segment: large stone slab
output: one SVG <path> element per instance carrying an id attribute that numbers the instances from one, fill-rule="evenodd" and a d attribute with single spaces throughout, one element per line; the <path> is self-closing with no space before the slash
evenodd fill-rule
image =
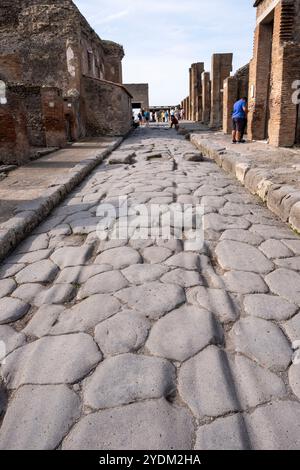
<path id="1" fill-rule="evenodd" d="M 80 380 L 90 372 L 101 360 L 102 356 L 92 338 L 88 334 L 79 333 L 70 335 L 50 337 L 45 337 L 24 346 L 11 353 L 6 359 L 6 361 L 2 368 L 2 375 L 9 389 L 15 389 L 22 385 L 30 384 L 45 385 L 65 383 L 74 383 Z"/>
<path id="2" fill-rule="evenodd" d="M 135 351 L 142 347 L 146 341 L 151 324 L 147 319 L 142 317 L 134 311 L 128 309 L 127 311 L 123 311 L 98 325 L 95 330 L 95 339 L 104 355 L 107 356 L 126 353 Z"/>
<path id="3" fill-rule="evenodd" d="M 49 260 L 43 260 L 32 264 L 26 267 L 22 270 L 16 275 L 16 280 L 18 284 L 31 283 L 41 282 L 42 283 L 49 283 L 54 280 L 58 272 L 58 267 L 54 263 Z"/>
<path id="4" fill-rule="evenodd" d="M 291 342 L 299 341 L 300 339 L 300 313 L 298 313 L 298 314 L 282 325 L 284 330 Z"/>
<path id="5" fill-rule="evenodd" d="M 179 374 L 179 392 L 182 398 L 198 418 L 211 417 L 217 417 L 230 412 L 241 411 L 284 396 L 286 392 L 284 382 L 273 373 L 257 365 L 247 358 L 240 356 L 231 356 L 214 346 L 210 346 L 185 363 L 181 368 Z"/>
<path id="6" fill-rule="evenodd" d="M 164 399 L 141 402 L 108 410 L 100 411 L 85 417 L 75 426 L 62 445 L 64 450 L 76 449 L 81 450 L 151 450 L 191 450 L 194 428 L 192 416 L 186 409 L 171 405 Z"/>
<path id="7" fill-rule="evenodd" d="M 16 289 L 17 285 L 14 279 L 2 279 L 4 280 L 0 280 L 0 299 L 9 295 Z"/>
<path id="8" fill-rule="evenodd" d="M 93 375 L 88 379 L 84 388 L 84 403 L 88 406 L 94 409 L 99 409 L 112 408 L 121 405 L 127 404 L 146 399 L 166 397 L 176 389 L 176 378 L 175 367 L 169 362 L 163 359 L 133 354 L 124 354 L 107 359 L 101 364 L 97 368 Z"/>
<path id="9" fill-rule="evenodd" d="M 178 286 L 170 284 L 163 284 L 159 282 L 154 282 L 152 283 L 146 283 L 141 286 L 124 289 L 123 291 L 116 293 L 116 296 L 123 302 L 128 304 L 131 308 L 135 308 L 137 310 L 144 316 L 148 317 L 151 319 L 157 319 L 185 302 L 185 294 L 182 288 Z"/>
<path id="10" fill-rule="evenodd" d="M 16 321 L 23 317 L 27 313 L 30 308 L 30 305 L 16 298 L 5 297 L 0 300 L 0 325 Z"/>
<path id="11" fill-rule="evenodd" d="M 269 321 L 253 317 L 247 317 L 240 320 L 235 324 L 229 334 L 227 346 L 237 352 L 242 353 L 253 360 L 258 362 L 259 364 L 276 372 L 286 370 L 292 359 L 292 350 L 285 336 L 278 326 Z"/>
<path id="12" fill-rule="evenodd" d="M 76 294 L 76 291 L 74 286 L 70 284 L 55 284 L 48 289 L 38 293 L 34 299 L 34 304 L 37 306 L 41 306 L 45 304 L 62 304 L 68 302 L 72 300 Z"/>
<path id="13" fill-rule="evenodd" d="M 152 354 L 173 360 L 182 362 L 194 355 L 208 345 L 221 343 L 223 339 L 223 331 L 211 312 L 192 306 L 184 306 L 170 313 L 156 323 L 151 330 L 149 338 L 145 346 Z"/>
<path id="14" fill-rule="evenodd" d="M 69 267 L 84 265 L 92 255 L 93 246 L 85 245 L 81 247 L 67 247 L 61 248 L 55 251 L 51 256 L 51 260 L 58 266 L 62 269 Z"/>
<path id="15" fill-rule="evenodd" d="M 66 283 L 69 284 L 78 284 L 80 285 L 88 281 L 92 277 L 105 272 L 112 270 L 112 267 L 109 265 L 89 265 L 87 266 L 83 266 L 69 267 L 62 270 L 57 279 L 56 282 L 60 284 Z"/>
<path id="16" fill-rule="evenodd" d="M 151 264 L 155 264 L 160 263 L 164 261 L 172 255 L 172 251 L 165 247 L 159 246 L 154 246 L 146 248 L 143 251 L 143 256 L 146 262 L 150 263 Z"/>
<path id="17" fill-rule="evenodd" d="M 223 323 L 232 322 L 236 320 L 240 313 L 240 309 L 234 296 L 222 289 L 213 289 L 200 286 L 191 290 L 188 294 L 188 301 L 201 307 L 211 312 L 218 317 L 219 320 Z"/>
<path id="18" fill-rule="evenodd" d="M 242 229 L 246 230 L 250 227 L 251 223 L 247 220 L 241 217 L 237 217 L 225 216 L 218 214 L 211 213 L 204 215 L 203 220 L 203 225 L 205 230 L 213 230 L 218 232 L 231 229 Z"/>
<path id="19" fill-rule="evenodd" d="M 225 273 L 222 279 L 225 287 L 229 292 L 241 294 L 262 293 L 268 292 L 268 288 L 266 284 L 259 274 L 250 272 L 234 271 L 230 271 Z"/>
<path id="20" fill-rule="evenodd" d="M 167 273 L 169 268 L 163 265 L 159 264 L 152 265 L 144 264 L 137 264 L 128 267 L 122 271 L 123 275 L 127 278 L 130 283 L 139 285 L 145 283 L 155 281 L 159 279 L 166 273 Z"/>
<path id="21" fill-rule="evenodd" d="M 219 263 L 223 269 L 228 270 L 246 271 L 258 273 L 269 273 L 274 267 L 273 263 L 269 260 L 256 248 L 254 246 L 239 242 L 228 240 L 224 240 L 217 245 L 216 252 L 217 258 Z"/>
<path id="22" fill-rule="evenodd" d="M 123 269 L 129 266 L 134 264 L 138 264 L 142 262 L 142 258 L 138 252 L 132 248 L 128 247 L 122 247 L 118 248 L 107 250 L 99 255 L 95 260 L 95 264 L 107 264 L 112 265 L 114 269 L 119 270 Z"/>
<path id="23" fill-rule="evenodd" d="M 270 239 L 262 243 L 259 248 L 269 259 L 272 258 L 284 258 L 292 256 L 294 254 L 288 248 L 287 246 L 283 244 L 280 240 Z"/>
<path id="24" fill-rule="evenodd" d="M 201 426 L 198 430 L 196 436 L 197 434 L 195 449 L 198 450 L 207 450 L 211 451 L 214 450 L 230 451 L 237 450 L 251 450 L 251 445 L 246 426 L 245 419 L 242 414 L 234 414 L 234 415 L 217 419 L 213 423 Z"/>
<path id="25" fill-rule="evenodd" d="M 267 320 L 271 320 L 282 321 L 291 318 L 297 311 L 299 307 L 291 303 L 280 297 L 266 294 L 253 294 L 251 295 L 247 295 L 244 299 L 244 305 L 246 313 L 249 315 L 262 318 Z"/>
<path id="26" fill-rule="evenodd" d="M 51 335 L 64 334 L 75 332 L 83 332 L 95 328 L 96 325 L 110 317 L 119 311 L 120 307 L 120 302 L 112 296 L 99 294 L 91 296 L 87 299 L 77 304 L 70 309 L 63 311 L 60 315 L 56 323 L 50 332 Z"/>
<path id="27" fill-rule="evenodd" d="M 64 306 L 60 305 L 42 305 L 38 310 L 24 329 L 23 332 L 27 335 L 39 338 L 48 335 L 55 324 L 60 314 L 65 310 Z"/>
<path id="28" fill-rule="evenodd" d="M 126 278 L 122 275 L 120 271 L 109 271 L 92 277 L 82 286 L 78 293 L 78 299 L 83 299 L 92 295 L 97 294 L 103 294 L 115 292 L 119 290 L 123 289 L 128 286 L 128 282 Z"/>
<path id="29" fill-rule="evenodd" d="M 250 230 L 233 229 L 229 229 L 231 230 L 226 230 L 222 235 L 220 239 L 223 240 L 232 240 L 257 246 L 261 244 L 264 240 L 265 239 L 258 234 L 248 231 Z"/>
<path id="30" fill-rule="evenodd" d="M 281 268 L 269 274 L 265 279 L 272 292 L 284 298 L 290 302 L 295 304 L 300 305 L 300 274 L 294 271 L 289 270 Z"/>
<path id="31" fill-rule="evenodd" d="M 10 403 L 0 430 L 0 449 L 5 450 L 54 450 L 73 425 L 80 415 L 80 400 L 78 396 L 65 385 L 48 385 L 40 386 L 26 385 L 19 389 Z"/>
<path id="32" fill-rule="evenodd" d="M 0 344 L 2 343 L 4 345 L 4 349 L 0 346 L 0 361 L 7 355 L 16 349 L 24 345 L 26 341 L 26 337 L 24 333 L 19 333 L 9 326 L 5 325 L 0 326 Z"/>
<path id="33" fill-rule="evenodd" d="M 187 252 L 183 252 L 175 255 L 168 259 L 168 260 L 164 262 L 169 266 L 177 267 L 182 268 L 188 270 L 199 270 L 200 266 L 200 259 L 198 255 L 194 253 Z"/>
<path id="34" fill-rule="evenodd" d="M 201 276 L 197 271 L 191 271 L 179 268 L 166 273 L 161 279 L 161 281 L 166 283 L 175 284 L 185 288 L 193 287 L 198 285 L 202 285 L 204 281 Z"/>

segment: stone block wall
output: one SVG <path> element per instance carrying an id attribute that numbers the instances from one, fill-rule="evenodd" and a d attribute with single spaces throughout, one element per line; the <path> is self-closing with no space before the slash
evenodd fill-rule
<path id="1" fill-rule="evenodd" d="M 124 84 L 125 87 L 129 92 L 132 96 L 132 104 L 134 105 L 139 103 L 141 108 L 148 109 L 149 107 L 149 85 L 147 84 Z"/>
<path id="2" fill-rule="evenodd" d="M 202 108 L 203 112 L 202 119 L 204 124 L 209 124 L 210 120 L 211 106 L 211 90 L 210 73 L 208 72 L 203 72 L 202 75 Z"/>
<path id="3" fill-rule="evenodd" d="M 232 69 L 233 53 L 225 54 L 213 54 L 212 58 L 211 71 L 211 106 L 210 127 L 215 128 L 221 128 L 223 123 L 223 87 L 225 79 L 230 76 Z"/>
<path id="4" fill-rule="evenodd" d="M 124 86 L 109 82 L 87 77 L 83 77 L 81 94 L 83 99 L 83 118 L 85 130 L 85 135 L 89 136 L 106 135 L 110 135 L 117 136 L 124 135 L 130 130 L 132 118 L 131 105 L 131 96 Z"/>

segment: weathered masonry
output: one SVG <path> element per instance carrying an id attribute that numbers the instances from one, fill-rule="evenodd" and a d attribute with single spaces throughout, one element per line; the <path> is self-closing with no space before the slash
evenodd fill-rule
<path id="1" fill-rule="evenodd" d="M 149 85 L 147 84 L 124 84 L 125 87 L 129 92 L 132 96 L 132 108 L 135 109 L 149 109 Z"/>
<path id="2" fill-rule="evenodd" d="M 250 65 L 248 134 L 250 138 L 258 140 L 269 139 L 270 144 L 277 146 L 292 146 L 300 143 L 300 126 L 299 95 L 296 91 L 299 87 L 300 73 L 300 0 L 257 0 L 254 5 L 257 9 L 257 20 L 254 43 L 254 55 Z"/>
<path id="3" fill-rule="evenodd" d="M 232 114 L 234 103 L 238 100 L 244 97 L 248 97 L 249 79 L 249 63 L 236 72 L 234 76 L 231 76 L 225 79 L 223 89 L 224 89 L 223 96 L 223 132 L 230 134 L 232 130 Z"/>
<path id="4" fill-rule="evenodd" d="M 232 70 L 233 53 L 227 54 L 213 54 L 212 58 L 211 69 L 211 106 L 210 123 L 210 127 L 214 128 L 218 128 L 222 127 L 223 121 L 223 101 L 224 81 L 230 74 Z"/>
<path id="5" fill-rule="evenodd" d="M 122 46 L 110 41 L 103 41 L 96 34 L 71 0 L 1 0 L 0 9 L 0 162 L 22 162 L 28 158 L 33 147 L 62 146 L 68 141 L 76 140 L 81 137 L 103 134 L 112 135 L 124 135 L 131 127 L 131 95 L 122 84 L 122 60 L 125 54 Z"/>

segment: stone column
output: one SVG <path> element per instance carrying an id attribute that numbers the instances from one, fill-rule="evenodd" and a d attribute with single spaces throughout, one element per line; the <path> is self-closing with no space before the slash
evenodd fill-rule
<path id="1" fill-rule="evenodd" d="M 221 128 L 223 121 L 223 90 L 224 80 L 229 77 L 232 70 L 233 53 L 227 54 L 214 54 L 212 57 L 212 62 L 211 71 L 212 75 L 211 80 L 211 106 L 210 127 L 215 128 Z"/>
<path id="2" fill-rule="evenodd" d="M 193 94 L 192 77 L 192 68 L 190 68 L 189 71 L 189 100 L 188 105 L 189 103 L 188 116 L 188 120 L 192 120 L 193 112 L 193 105 L 192 107 L 193 99 Z"/>
<path id="3" fill-rule="evenodd" d="M 211 100 L 211 92 L 210 73 L 208 72 L 203 72 L 202 75 L 202 120 L 204 124 L 209 124 L 210 120 Z"/>
<path id="4" fill-rule="evenodd" d="M 234 77 L 228 77 L 224 82 L 223 106 L 223 132 L 226 134 L 230 134 L 232 130 L 232 112 L 234 104 L 238 98 L 238 90 L 239 80 Z"/>
<path id="5" fill-rule="evenodd" d="M 190 97 L 187 97 L 187 101 L 186 114 L 186 119 L 189 120 L 190 120 Z"/>

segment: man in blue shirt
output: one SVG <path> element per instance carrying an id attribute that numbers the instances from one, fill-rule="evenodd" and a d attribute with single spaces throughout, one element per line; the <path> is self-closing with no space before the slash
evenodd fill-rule
<path id="1" fill-rule="evenodd" d="M 232 141 L 235 145 L 238 141 L 238 143 L 245 143 L 245 140 L 243 140 L 244 133 L 246 128 L 247 118 L 247 103 L 248 99 L 245 97 L 235 103 L 234 105 L 232 117 L 233 121 Z"/>

